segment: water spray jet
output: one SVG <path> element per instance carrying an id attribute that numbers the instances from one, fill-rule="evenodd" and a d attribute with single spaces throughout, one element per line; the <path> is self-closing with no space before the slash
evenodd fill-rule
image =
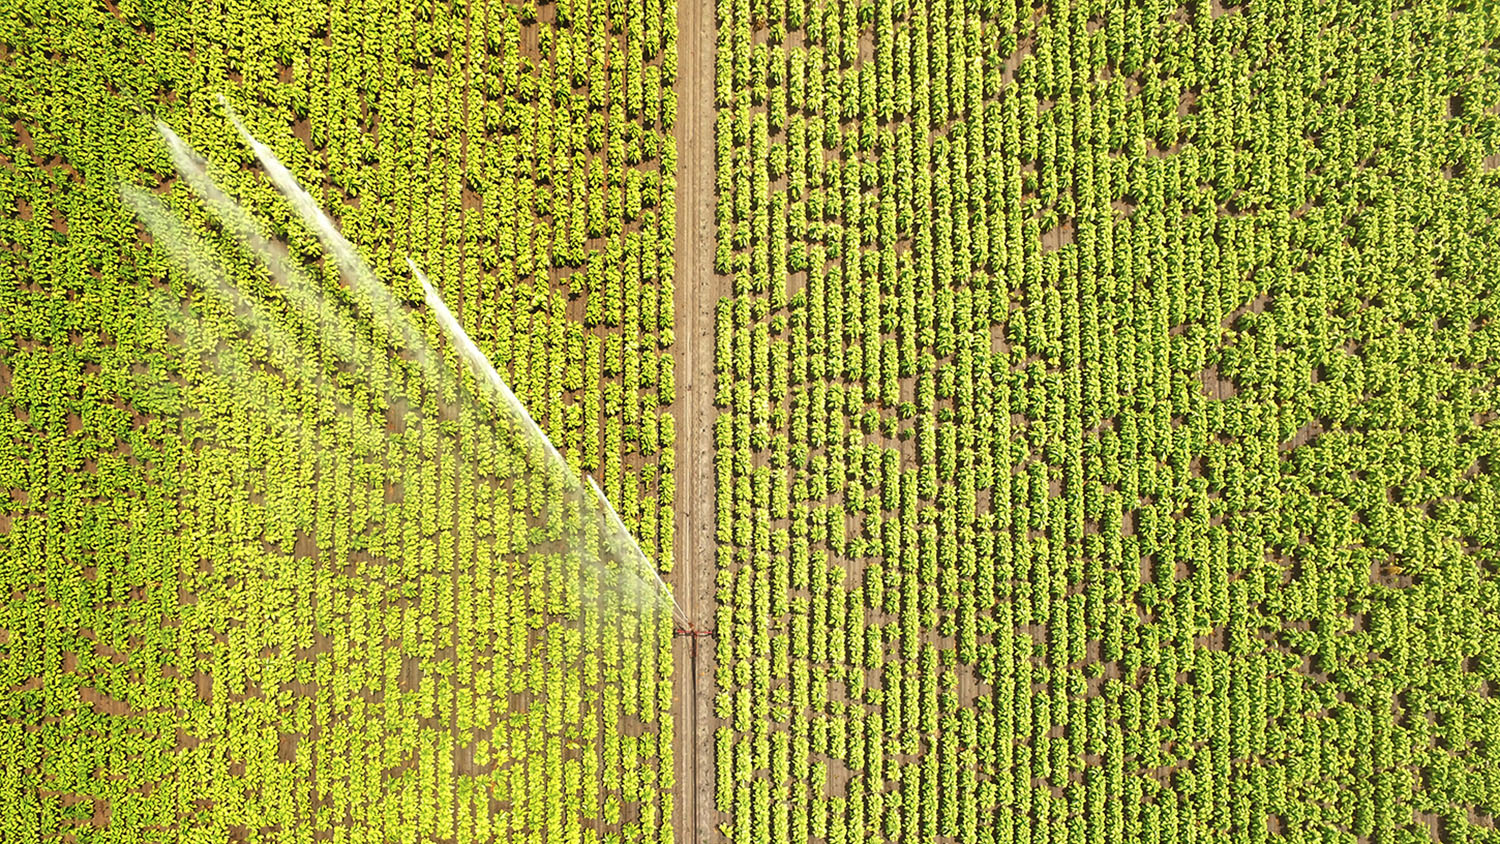
<path id="1" fill-rule="evenodd" d="M 335 461 L 380 461 L 387 451 L 410 445 L 409 457 L 439 462 L 442 474 L 440 507 L 458 506 L 461 483 L 509 485 L 510 509 L 496 509 L 492 525 L 504 526 L 505 543 L 491 587 L 511 592 L 512 619 L 526 618 L 507 630 L 527 634 L 513 640 L 511 659 L 528 671 L 543 665 L 549 678 L 592 669 L 628 673 L 577 680 L 597 693 L 558 726 L 550 697 L 554 686 L 536 687 L 549 700 L 545 740 L 581 752 L 591 731 L 624 730 L 624 716 L 662 710 L 667 704 L 630 702 L 630 695 L 652 700 L 656 665 L 671 670 L 665 623 L 668 610 L 678 635 L 693 635 L 695 665 L 697 629 L 592 475 L 580 477 L 458 322 L 414 259 L 406 265 L 421 285 L 424 301 L 465 368 L 474 375 L 481 398 L 494 399 L 482 408 L 466 402 L 463 372 L 444 365 L 411 313 L 396 299 L 270 149 L 257 140 L 223 99 L 219 100 L 278 192 L 289 202 L 366 311 L 363 323 L 339 312 L 348 305 L 322 289 L 282 244 L 211 178 L 207 161 L 164 124 L 157 126 L 181 178 L 202 200 L 221 228 L 267 271 L 309 337 L 329 352 L 333 365 L 347 373 L 349 366 L 374 387 L 369 396 L 376 408 L 331 400 L 329 390 L 350 388 L 343 379 L 331 386 L 321 358 L 305 355 L 298 336 L 276 322 L 277 308 L 268 308 L 231 282 L 230 265 L 214 254 L 222 245 L 197 236 L 158 197 L 131 185 L 121 185 L 121 197 L 181 268 L 257 340 L 265 340 L 272 357 L 249 361 L 233 332 L 226 339 L 220 318 L 199 320 L 178 303 L 156 303 L 169 325 L 185 325 L 184 345 L 200 353 L 228 340 L 231 355 L 211 362 L 206 374 L 251 395 L 239 382 L 251 374 L 267 375 L 294 390 L 317 389 L 318 405 L 314 425 L 305 424 L 306 402 L 283 404 L 276 395 L 255 390 L 249 409 L 269 410 L 274 420 L 293 432 L 293 449 L 331 448 L 324 425 L 370 449 L 332 455 Z M 444 580 L 414 575 L 406 582 L 397 581 L 400 599 L 416 602 L 419 612 L 441 612 L 458 600 L 461 562 L 452 561 L 452 593 Z M 418 436 L 382 442 L 381 405 Z M 595 809 L 575 809 L 579 822 L 598 831 L 603 816 Z M 617 782 L 593 786 L 600 800 L 624 798 Z M 538 712 L 529 697 L 510 701 L 511 715 Z M 454 429 L 478 437 L 463 443 L 440 439 Z M 457 402 L 460 428 L 439 425 Z M 398 390 L 403 375 L 416 410 L 408 408 Z M 330 454 L 308 455 L 317 467 L 330 460 Z M 438 396 L 438 410 L 416 396 Z M 597 753 L 604 746 L 603 735 L 592 731 Z M 227 417 L 222 423 L 237 431 L 240 420 Z M 327 557 L 317 553 L 315 567 L 328 566 Z M 613 705 L 605 684 L 615 688 Z"/>

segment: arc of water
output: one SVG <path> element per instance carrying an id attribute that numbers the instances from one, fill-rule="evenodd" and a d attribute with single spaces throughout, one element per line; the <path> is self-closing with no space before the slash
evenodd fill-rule
<path id="1" fill-rule="evenodd" d="M 452 377 L 437 365 L 428 344 L 408 319 L 404 319 L 385 285 L 378 281 L 332 222 L 279 159 L 248 130 L 226 98 L 218 97 L 233 125 L 257 157 L 278 191 L 285 196 L 304 223 L 314 232 L 345 275 L 369 303 L 377 323 L 412 350 L 429 379 L 446 393 L 455 386 Z M 305 321 L 320 322 L 312 315 L 321 309 L 322 299 L 281 248 L 268 242 L 241 207 L 220 190 L 207 173 L 205 163 L 167 125 L 158 123 L 158 130 L 167 143 L 179 172 L 208 203 L 214 214 L 252 248 L 291 298 Z M 416 263 L 408 257 L 407 264 L 424 289 L 424 299 L 450 339 L 480 380 L 496 397 L 530 440 L 541 443 L 550 466 L 558 470 L 571 491 L 580 487 L 578 477 L 480 349 L 473 343 Z M 672 606 L 674 618 L 681 627 L 690 627 L 689 619 L 593 478 L 588 479 L 618 542 L 625 547 L 621 556 L 635 578 Z M 258 308 L 222 283 L 223 271 L 212 273 L 220 296 L 250 310 L 254 328 L 282 340 L 287 339 Z M 166 209 L 148 202 L 143 191 L 122 188 L 122 192 L 142 217 L 159 230 L 168 227 Z M 373 354 L 352 331 L 336 332 L 320 323 L 324 338 L 345 355 Z M 202 249 L 188 249 L 196 255 Z"/>
<path id="2" fill-rule="evenodd" d="M 262 231 L 258 222 L 212 180 L 205 161 L 165 125 L 157 125 L 184 180 L 193 187 L 225 229 L 251 250 L 286 294 L 294 313 L 308 330 L 348 364 L 374 363 L 387 353 L 372 346 L 347 315 L 342 315 L 290 254 Z M 446 398 L 457 398 L 461 379 L 434 355 L 423 334 L 328 218 L 275 155 L 255 138 L 221 97 L 226 112 L 277 188 L 313 233 L 356 293 L 356 304 L 371 310 L 378 342 L 399 341 L 412 353 L 427 384 Z M 297 339 L 273 319 L 273 313 L 233 286 L 227 265 L 214 254 L 215 247 L 192 234 L 159 199 L 133 186 L 122 185 L 121 196 L 190 275 L 228 307 L 235 320 L 273 346 L 273 357 L 283 358 L 283 374 L 321 385 L 320 369 L 296 358 Z M 463 330 L 415 262 L 407 260 L 442 328 L 485 388 L 497 396 L 523 440 L 542 447 L 546 468 L 585 504 L 581 481 L 485 356 Z M 597 514 L 608 516 L 595 522 L 629 582 L 635 612 L 669 603 L 679 627 L 691 625 L 653 565 L 593 478 L 589 478 Z M 379 426 L 354 408 L 332 408 L 335 412 L 356 417 L 358 430 L 374 432 Z M 315 441 L 294 416 L 289 421 L 303 442 Z M 232 381 L 244 373 L 226 370 L 216 362 L 220 375 Z M 376 393 L 381 396 L 385 383 L 376 383 Z M 207 329 L 190 331 L 196 340 Z M 382 371 L 379 366 L 371 366 L 370 375 Z M 189 317 L 179 302 L 175 310 Z M 266 399 L 273 410 L 280 406 Z"/>
<path id="3" fill-rule="evenodd" d="M 312 380 L 310 372 L 295 352 L 296 342 L 273 321 L 261 306 L 227 283 L 228 271 L 209 245 L 183 225 L 157 196 L 134 185 L 123 184 L 119 187 L 122 199 L 138 216 L 155 239 L 161 242 L 172 261 L 241 322 L 263 337 L 276 365 L 292 376 L 308 381 Z M 159 297 L 155 304 L 158 310 L 171 311 L 164 298 Z"/>
<path id="4" fill-rule="evenodd" d="M 350 317 L 329 301 L 282 244 L 269 238 L 255 218 L 217 184 L 208 171 L 208 163 L 165 123 L 157 122 L 156 129 L 165 142 L 179 175 L 203 200 L 206 207 L 263 265 L 294 307 L 290 309 L 308 331 L 319 338 L 339 359 L 364 370 L 378 396 L 387 402 L 400 387 L 392 385 L 390 372 L 373 364 L 385 356 L 357 331 Z M 122 182 L 120 195 L 167 251 L 174 263 L 232 314 L 235 320 L 268 343 L 274 365 L 290 378 L 309 385 L 322 384 L 323 373 L 295 350 L 299 342 L 253 297 L 246 295 L 229 281 L 232 275 L 213 247 L 185 226 L 158 197 L 136 186 Z M 373 444 L 380 434 L 373 418 L 324 398 L 326 410 L 351 425 L 361 440 Z M 311 442 L 317 437 L 271 394 L 259 398 L 297 442 Z M 152 305 L 169 325 L 187 326 L 192 318 L 179 302 L 175 307 L 159 295 Z M 419 436 L 428 421 L 422 412 L 408 411 L 400 421 Z M 231 381 L 240 376 L 217 361 L 209 364 L 219 376 Z M 196 339 L 205 332 L 188 328 Z M 355 270 L 364 266 L 355 255 Z"/>
<path id="5" fill-rule="evenodd" d="M 372 304 L 373 313 L 386 329 L 399 334 L 431 377 L 447 393 L 452 381 L 435 364 L 428 345 L 409 320 L 400 318 L 399 310 L 386 287 L 375 279 L 348 242 L 275 155 L 249 132 L 222 94 L 219 101 L 247 144 L 251 147 L 274 184 L 313 231 L 346 274 Z M 528 436 L 542 444 L 551 467 L 560 468 L 570 489 L 576 488 L 579 480 L 546 435 L 515 396 L 486 357 L 470 339 L 415 262 L 408 258 L 408 265 L 423 287 L 425 300 L 444 330 L 481 381 L 489 387 Z M 626 559 L 634 577 L 649 585 L 646 573 L 655 581 L 656 596 L 673 604 L 674 616 L 685 629 L 691 625 L 662 579 L 596 484 L 594 489 L 611 517 L 611 525 L 627 547 Z"/>
<path id="6" fill-rule="evenodd" d="M 627 547 L 626 552 L 634 561 L 637 568 L 647 570 L 653 575 L 659 595 L 672 604 L 674 621 L 680 629 L 688 630 L 692 628 L 691 622 L 673 596 L 664 582 L 631 534 L 625 527 L 622 520 L 592 476 L 588 480 L 603 509 L 608 516 L 616 537 L 623 538 Z"/>
<path id="7" fill-rule="evenodd" d="M 223 191 L 208 173 L 206 161 L 193 150 L 166 123 L 158 122 L 155 128 L 166 142 L 178 172 L 204 201 L 211 213 L 257 256 L 294 305 L 293 311 L 308 330 L 315 333 L 342 359 L 360 366 L 377 360 L 382 356 L 355 331 L 347 318 L 339 318 L 336 309 L 328 307 L 327 299 L 288 252 L 285 246 L 268 238 L 245 209 Z M 279 327 L 263 328 L 270 322 L 262 317 L 255 329 L 280 331 Z M 238 294 L 220 278 L 216 278 L 219 287 Z M 383 391 L 386 385 L 377 383 L 374 387 Z M 380 369 L 376 368 L 369 373 L 377 375 Z"/>
<path id="8" fill-rule="evenodd" d="M 229 272 L 210 246 L 190 230 L 154 195 L 134 185 L 122 184 L 120 188 L 122 199 L 138 216 L 156 241 L 164 246 L 172 262 L 231 313 L 235 320 L 264 340 L 270 353 L 269 361 L 288 378 L 306 385 L 319 385 L 319 374 L 296 350 L 296 341 L 274 321 L 266 309 L 228 282 Z M 180 302 L 174 305 L 164 293 L 153 299 L 152 306 L 165 323 L 185 332 L 194 345 L 213 344 L 210 334 Z M 257 397 L 271 412 L 277 428 L 286 431 L 296 442 L 312 442 L 315 438 L 296 413 L 285 407 L 273 393 Z M 361 438 L 372 440 L 375 434 L 374 424 L 365 416 L 352 411 L 340 412 L 334 402 L 326 401 L 325 410 L 346 419 Z M 214 358 L 206 364 L 219 378 L 231 383 L 244 375 L 226 360 Z"/>
<path id="9" fill-rule="evenodd" d="M 506 384 L 490 361 L 469 337 L 451 313 L 419 267 L 408 257 L 408 265 L 423 287 L 426 301 L 441 326 L 475 373 L 476 377 L 498 397 L 504 407 L 530 438 L 542 443 L 552 467 L 561 469 L 571 491 L 579 485 L 577 477 L 540 427 Z M 623 546 L 622 558 L 639 584 L 654 591 L 656 598 L 671 603 L 675 622 L 684 629 L 691 627 L 689 620 L 652 564 L 591 476 L 588 481 L 609 519 L 608 523 L 617 542 Z"/>
<path id="10" fill-rule="evenodd" d="M 500 400 L 504 408 L 532 439 L 541 443 L 550 462 L 554 465 L 567 465 L 564 459 L 526 409 L 501 378 L 496 369 L 459 324 L 420 268 L 408 256 L 407 264 L 423 287 L 425 301 L 432 310 L 438 322 L 483 385 L 489 388 Z M 569 468 L 565 475 L 570 487 L 576 487 L 578 480 Z"/>
<path id="11" fill-rule="evenodd" d="M 222 93 L 218 98 L 227 115 L 242 137 L 255 153 L 272 182 L 292 206 L 302 220 L 315 234 L 357 292 L 366 299 L 376 324 L 389 333 L 398 337 L 415 356 L 424 373 L 444 396 L 455 395 L 456 381 L 437 362 L 424 337 L 404 314 L 385 285 L 381 283 L 329 218 L 272 151 L 250 133 Z"/>

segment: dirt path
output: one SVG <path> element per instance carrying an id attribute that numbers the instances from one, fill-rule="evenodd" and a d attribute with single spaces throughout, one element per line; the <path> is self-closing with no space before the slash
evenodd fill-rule
<path id="1" fill-rule="evenodd" d="M 676 561 L 671 582 L 687 615 L 699 629 L 712 629 L 715 564 L 713 464 L 713 328 L 715 303 L 728 292 L 728 282 L 713 273 L 714 138 L 713 67 L 715 55 L 715 16 L 713 0 L 687 0 L 679 4 L 679 35 L 678 122 L 674 130 L 678 148 L 674 365 L 677 382 Z M 713 638 L 697 638 L 697 660 L 693 658 L 694 639 L 680 637 L 675 641 L 674 750 L 677 790 L 674 811 L 675 841 L 690 844 L 716 840 L 717 815 L 713 810 Z"/>

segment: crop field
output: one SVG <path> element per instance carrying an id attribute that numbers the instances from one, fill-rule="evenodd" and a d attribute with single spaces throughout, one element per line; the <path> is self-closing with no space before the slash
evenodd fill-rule
<path id="1" fill-rule="evenodd" d="M 719 0 L 716 74 L 716 267 L 734 286 L 715 312 L 717 615 L 715 806 L 729 841 L 1077 842 L 1494 840 L 1500 788 L 1496 565 L 1500 565 L 1497 214 L 1500 210 L 1500 6 L 1414 3 L 1077 3 Z"/>
<path id="2" fill-rule="evenodd" d="M 0 842 L 958 842 L 984 844 L 1500 842 L 1500 4 L 1494 2 L 857 0 L 484 0 L 462 3 L 22 1 L 0 5 L 0 811 Z M 364 295 L 233 124 L 234 114 L 308 189 L 437 352 L 435 367 L 382 318 L 339 323 Z M 563 455 L 553 464 L 494 419 L 424 300 L 410 257 Z M 684 612 L 605 594 L 615 548 L 576 494 L 597 482 Z M 231 200 L 218 206 L 170 144 L 179 135 Z M 261 303 L 254 312 L 222 299 L 218 279 Z M 239 203 L 265 230 L 247 234 L 225 208 Z"/>
<path id="3" fill-rule="evenodd" d="M 0 249 L 2 485 L 0 562 L 6 597 L 0 605 L 0 841 L 494 841 L 672 840 L 671 624 L 653 615 L 602 614 L 536 582 L 566 576 L 566 557 L 540 554 L 554 488 L 455 418 L 420 426 L 423 386 L 378 360 L 359 362 L 397 398 L 349 389 L 352 371 L 304 332 L 295 336 L 354 414 L 260 369 L 242 380 L 223 377 L 239 350 L 252 362 L 271 353 L 256 339 L 235 343 L 230 320 L 121 204 L 119 179 L 145 187 L 187 219 L 195 235 L 222 247 L 233 239 L 195 205 L 146 117 L 163 119 L 211 161 L 216 179 L 264 218 L 324 290 L 339 291 L 338 274 L 267 183 L 212 96 L 229 97 L 402 298 L 421 302 L 403 259 L 415 258 L 578 471 L 596 477 L 646 551 L 668 569 L 673 556 L 673 266 L 675 9 L 658 3 L 441 6 L 401 4 L 15 4 L 0 12 L 4 34 Z M 194 301 L 207 327 L 175 344 L 145 295 L 157 289 Z M 249 289 L 273 289 L 251 260 L 220 247 L 231 277 Z"/>

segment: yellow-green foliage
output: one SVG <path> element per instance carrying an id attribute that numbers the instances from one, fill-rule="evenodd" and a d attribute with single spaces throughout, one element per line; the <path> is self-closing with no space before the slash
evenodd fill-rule
<path id="1" fill-rule="evenodd" d="M 719 586 L 717 804 L 732 840 L 1067 842 L 1429 840 L 1435 822 L 1447 840 L 1495 840 L 1489 815 L 1500 806 L 1500 685 L 1500 428 L 1496 370 L 1500 337 L 1500 57 L 1494 4 L 1256 1 L 1241 4 L 915 0 L 719 0 L 717 75 L 718 269 L 734 275 L 734 295 L 716 311 Z"/>
<path id="2" fill-rule="evenodd" d="M 261 337 L 232 339 L 232 319 L 171 264 L 120 201 L 120 180 L 152 188 L 218 251 L 241 287 L 266 294 L 275 314 L 288 307 L 255 266 L 208 223 L 152 132 L 151 117 L 165 121 L 210 160 L 212 172 L 306 262 L 318 259 L 316 243 L 274 195 L 214 100 L 222 91 L 340 224 L 342 231 L 410 305 L 421 301 L 404 263 L 413 256 L 577 470 L 594 473 L 648 553 L 666 568 L 672 556 L 669 398 L 673 281 L 673 147 L 675 11 L 654 0 L 621 4 L 571 2 L 543 5 L 52 3 L 17 3 L 0 12 L 4 44 L 0 183 L 0 519 L 0 840 L 156 841 L 187 840 L 307 841 L 332 828 L 340 840 L 562 840 L 596 817 L 629 840 L 671 840 L 670 624 L 662 617 L 624 624 L 540 584 L 573 582 L 576 559 L 543 551 L 558 527 L 541 513 L 555 494 L 501 446 L 488 452 L 472 420 L 413 426 L 402 406 L 435 414 L 432 395 L 375 362 L 391 392 L 352 381 L 308 331 L 295 335 L 336 392 L 297 390 L 265 368 Z M 147 298 L 155 289 L 195 301 L 202 329 L 169 335 Z M 340 288 L 329 261 L 313 268 L 325 291 Z"/>

